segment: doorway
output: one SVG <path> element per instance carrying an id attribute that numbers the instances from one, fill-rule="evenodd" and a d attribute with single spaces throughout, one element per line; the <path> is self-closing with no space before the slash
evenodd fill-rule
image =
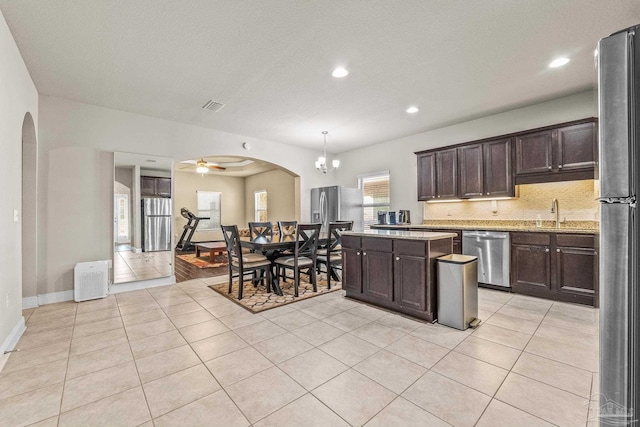
<path id="1" fill-rule="evenodd" d="M 34 123 L 31 114 L 27 113 L 23 121 L 22 132 L 22 188 L 21 219 L 22 263 L 22 290 L 23 306 L 28 307 L 36 307 L 38 291 L 37 286 L 37 229 L 36 215 L 37 207 L 37 143 Z"/>

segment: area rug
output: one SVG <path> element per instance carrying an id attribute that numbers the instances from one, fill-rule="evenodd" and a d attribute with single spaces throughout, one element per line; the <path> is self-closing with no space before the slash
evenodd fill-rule
<path id="1" fill-rule="evenodd" d="M 238 281 L 233 282 L 231 295 L 228 292 L 228 282 L 208 286 L 220 294 L 246 309 L 254 313 L 260 312 L 314 297 L 343 289 L 340 282 L 331 281 L 331 289 L 327 289 L 327 284 L 324 273 L 318 277 L 317 286 L 319 292 L 313 292 L 313 287 L 311 283 L 301 281 L 299 288 L 299 296 L 294 298 L 294 286 L 292 278 L 285 282 L 279 281 L 284 295 L 280 296 L 274 293 L 268 293 L 265 286 L 261 285 L 254 287 L 251 280 L 244 282 L 243 295 L 242 299 L 238 301 Z"/>
<path id="2" fill-rule="evenodd" d="M 225 266 L 227 265 L 227 258 L 226 254 L 218 255 L 214 257 L 215 262 L 213 263 L 210 262 L 209 253 L 205 253 L 201 252 L 201 256 L 196 258 L 195 254 L 182 254 L 176 255 L 176 257 L 187 262 L 192 265 L 198 268 L 213 268 Z"/>

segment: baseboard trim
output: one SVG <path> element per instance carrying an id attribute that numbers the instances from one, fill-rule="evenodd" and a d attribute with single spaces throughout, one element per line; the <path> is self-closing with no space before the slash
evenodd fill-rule
<path id="1" fill-rule="evenodd" d="M 44 294 L 39 294 L 37 298 L 38 300 L 38 305 L 42 305 L 55 303 L 59 302 L 70 301 L 74 299 L 74 290 L 66 290 L 68 291 L 63 291 Z"/>
<path id="2" fill-rule="evenodd" d="M 6 351 L 13 350 L 26 329 L 25 320 L 23 316 L 20 316 L 19 320 L 0 347 L 0 355 Z"/>
<path id="3" fill-rule="evenodd" d="M 39 306 L 38 301 L 38 297 L 36 296 L 32 296 L 34 297 L 24 297 L 22 300 L 22 309 L 26 309 L 35 308 Z"/>
<path id="4" fill-rule="evenodd" d="M 155 287 L 168 285 L 175 284 L 176 280 L 175 275 L 170 276 L 157 279 L 145 280 L 133 282 L 121 283 L 115 284 L 111 284 L 109 288 L 109 294 L 113 294 Z"/>
<path id="5" fill-rule="evenodd" d="M 142 253 L 142 249 L 141 248 L 133 247 L 132 246 L 132 251 L 137 254 L 140 253 Z"/>

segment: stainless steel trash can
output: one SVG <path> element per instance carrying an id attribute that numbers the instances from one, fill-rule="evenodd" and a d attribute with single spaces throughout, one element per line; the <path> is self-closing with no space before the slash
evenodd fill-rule
<path id="1" fill-rule="evenodd" d="M 462 330 L 467 329 L 470 325 L 475 326 L 477 324 L 478 308 L 477 256 L 473 256 L 454 254 L 438 257 L 437 295 L 438 305 L 437 309 L 438 315 L 438 323 L 447 326 Z"/>

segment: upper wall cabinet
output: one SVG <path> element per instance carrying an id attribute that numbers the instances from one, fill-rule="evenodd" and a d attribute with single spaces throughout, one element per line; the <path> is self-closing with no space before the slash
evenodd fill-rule
<path id="1" fill-rule="evenodd" d="M 515 180 L 516 184 L 521 184 L 586 179 L 594 179 L 598 156 L 597 145 L 597 127 L 595 121 L 586 122 L 529 133 L 517 136 L 515 148 L 516 162 Z"/>
<path id="2" fill-rule="evenodd" d="M 417 152 L 418 186 L 418 201 L 427 201 L 435 199 L 514 197 L 516 184 L 525 184 L 586 179 L 594 179 L 597 166 L 597 119 L 591 118 L 467 143 L 436 150 Z"/>
<path id="3" fill-rule="evenodd" d="M 167 197 L 171 197 L 171 179 L 169 178 L 141 176 L 140 180 L 141 180 L 140 190 L 141 196 L 146 197 L 146 196 Z"/>
<path id="4" fill-rule="evenodd" d="M 460 147 L 458 151 L 458 161 L 460 176 L 459 198 L 488 197 L 509 197 L 515 194 L 512 169 L 512 140 L 508 138 Z"/>
<path id="5" fill-rule="evenodd" d="M 457 154 L 456 149 L 443 150 L 418 154 L 417 160 L 418 168 L 418 200 L 425 201 L 436 199 L 449 199 L 457 197 L 457 182 L 458 177 L 457 170 Z"/>

